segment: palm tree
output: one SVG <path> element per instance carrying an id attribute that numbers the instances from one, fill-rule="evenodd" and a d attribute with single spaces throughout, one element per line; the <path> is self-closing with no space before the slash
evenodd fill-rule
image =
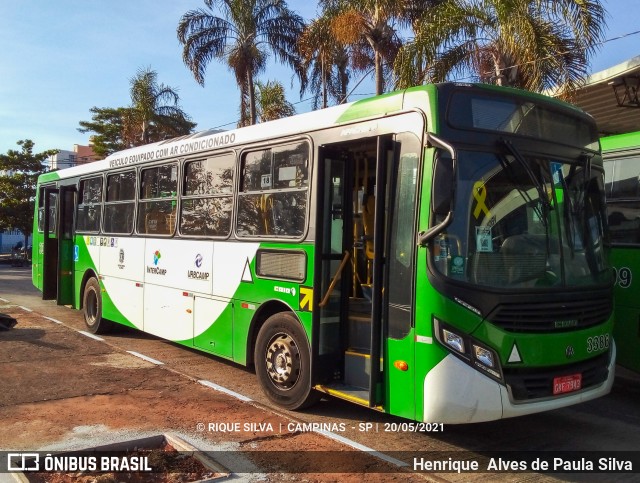
<path id="1" fill-rule="evenodd" d="M 123 121 L 123 138 L 129 138 L 134 137 L 138 134 L 143 143 L 160 140 L 165 136 L 188 134 L 196 124 L 191 123 L 188 116 L 178 105 L 179 97 L 176 89 L 157 83 L 157 73 L 149 67 L 140 69 L 130 81 L 131 108 L 125 113 Z"/>
<path id="2" fill-rule="evenodd" d="M 415 25 L 415 39 L 404 47 L 397 59 L 395 67 L 400 87 L 431 81 L 442 81 L 451 76 L 463 76 L 471 74 L 479 81 L 518 87 L 540 92 L 550 88 L 558 88 L 560 95 L 566 96 L 581 84 L 587 73 L 589 56 L 593 53 L 602 39 L 605 25 L 605 11 L 599 0 L 446 0 L 442 5 L 427 11 Z"/>
<path id="3" fill-rule="evenodd" d="M 290 102 L 286 100 L 284 87 L 279 81 L 268 81 L 264 83 L 256 81 L 257 90 L 256 94 L 258 114 L 261 122 L 264 122 L 294 115 L 295 113 L 295 108 Z"/>
<path id="4" fill-rule="evenodd" d="M 351 61 L 354 68 L 361 71 L 375 70 L 376 95 L 384 92 L 384 64 L 392 63 L 402 43 L 396 29 L 406 23 L 405 8 L 405 2 L 401 0 L 319 0 L 323 8 L 323 15 L 330 19 L 332 32 L 337 41 L 350 47 Z"/>
<path id="5" fill-rule="evenodd" d="M 204 76 L 207 65 L 213 59 L 224 60 L 234 74 L 241 93 L 241 103 L 240 112 L 245 116 L 247 100 L 251 125 L 256 123 L 256 108 L 254 86 L 255 76 L 265 68 L 269 53 L 273 54 L 276 59 L 293 67 L 299 75 L 302 75 L 296 48 L 298 38 L 304 26 L 302 18 L 291 11 L 284 0 L 203 0 L 208 10 L 200 9 L 188 11 L 180 20 L 177 31 L 178 39 L 183 45 L 183 60 L 192 72 L 197 82 L 204 86 Z M 213 10 L 214 4 L 222 11 L 222 17 L 215 16 Z M 239 122 L 244 125 L 248 119 L 243 119 Z"/>
<path id="6" fill-rule="evenodd" d="M 326 15 L 314 20 L 306 27 L 301 36 L 298 47 L 303 60 L 303 67 L 306 75 L 305 80 L 301 85 L 301 95 L 308 89 L 315 93 L 313 108 L 327 108 L 329 95 L 339 103 L 345 99 L 347 94 L 347 88 L 350 76 L 349 67 L 349 56 L 346 46 L 337 40 L 331 28 L 331 19 Z"/>
<path id="7" fill-rule="evenodd" d="M 338 42 L 349 46 L 352 66 L 357 70 L 375 73 L 376 95 L 385 91 L 385 78 L 390 70 L 387 66 L 392 65 L 403 43 L 397 30 L 412 26 L 422 12 L 431 8 L 444 0 L 320 0 L 319 4 L 323 7 L 323 16 L 330 19 L 332 32 Z"/>

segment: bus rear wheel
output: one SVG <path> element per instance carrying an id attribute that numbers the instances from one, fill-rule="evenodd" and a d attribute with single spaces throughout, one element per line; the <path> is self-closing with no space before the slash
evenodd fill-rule
<path id="1" fill-rule="evenodd" d="M 85 324 L 90 332 L 96 334 L 103 334 L 108 332 L 112 327 L 112 322 L 102 318 L 102 302 L 100 285 L 97 279 L 93 277 L 87 281 L 83 294 L 83 309 Z"/>
<path id="2" fill-rule="evenodd" d="M 321 395 L 311 388 L 310 359 L 309 345 L 303 328 L 293 315 L 288 313 L 282 313 L 271 316 L 260 329 L 256 342 L 254 357 L 257 375 L 262 388 L 265 393 L 270 400 L 283 408 L 291 410 L 301 409 L 310 406 L 319 400 Z"/>

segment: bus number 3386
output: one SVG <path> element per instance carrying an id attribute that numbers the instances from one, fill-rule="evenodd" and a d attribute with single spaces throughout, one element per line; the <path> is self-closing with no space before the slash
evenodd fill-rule
<path id="1" fill-rule="evenodd" d="M 587 352 L 589 353 L 601 351 L 609 349 L 610 336 L 608 333 L 602 335 L 590 337 L 587 338 Z"/>

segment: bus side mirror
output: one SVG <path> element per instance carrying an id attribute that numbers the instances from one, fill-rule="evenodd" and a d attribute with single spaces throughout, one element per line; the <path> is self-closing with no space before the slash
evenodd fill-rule
<path id="1" fill-rule="evenodd" d="M 445 216 L 452 210 L 452 204 L 454 187 L 453 178 L 454 180 L 453 163 L 450 157 L 438 156 L 434 168 L 432 181 L 431 204 L 432 213 L 437 216 Z"/>
<path id="2" fill-rule="evenodd" d="M 433 134 L 428 131 L 426 140 L 429 147 L 434 147 L 441 151 L 436 157 L 432 179 L 431 194 L 431 210 L 436 224 L 432 226 L 427 230 L 418 233 L 417 242 L 419 246 L 426 246 L 429 241 L 435 236 L 443 231 L 453 219 L 453 205 L 455 184 L 457 157 L 455 148 L 449 143 Z M 439 221 L 438 218 L 444 218 Z"/>

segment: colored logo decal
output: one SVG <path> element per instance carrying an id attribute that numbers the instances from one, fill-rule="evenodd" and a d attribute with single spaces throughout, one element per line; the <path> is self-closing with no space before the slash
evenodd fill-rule
<path id="1" fill-rule="evenodd" d="M 78 262 L 79 260 L 79 247 L 78 245 L 74 245 L 74 262 Z"/>
<path id="2" fill-rule="evenodd" d="M 312 312 L 313 304 L 313 288 L 309 287 L 299 286 L 299 310 L 301 311 Z"/>
<path id="3" fill-rule="evenodd" d="M 155 251 L 153 256 L 154 258 L 154 265 L 156 265 L 157 266 L 161 257 L 161 254 L 159 250 Z"/>
<path id="4" fill-rule="evenodd" d="M 205 271 L 197 270 L 187 270 L 187 277 L 190 279 L 205 281 L 209 279 L 210 273 Z M 201 254 L 197 254 L 195 258 L 194 263 L 195 267 L 199 269 L 203 263 L 203 257 Z"/>

